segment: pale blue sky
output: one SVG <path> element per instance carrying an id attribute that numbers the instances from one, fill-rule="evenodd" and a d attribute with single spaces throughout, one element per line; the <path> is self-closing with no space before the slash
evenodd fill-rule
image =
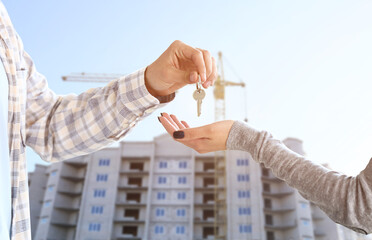
<path id="1" fill-rule="evenodd" d="M 362 1 L 135 1 L 113 0 L 108 1 L 84 0 L 47 1 L 35 0 L 4 0 L 5 4 L 16 28 L 24 42 L 25 48 L 32 56 L 39 71 L 47 77 L 51 88 L 59 94 L 78 93 L 99 84 L 63 82 L 60 77 L 73 72 L 130 73 L 151 63 L 165 50 L 172 41 L 179 39 L 191 45 L 207 49 L 215 56 L 221 50 L 246 84 L 247 104 L 243 103 L 244 90 L 236 88 L 227 91 L 227 116 L 231 119 L 243 119 L 246 105 L 250 123 L 260 129 L 270 130 L 277 138 L 294 137 L 302 139 L 307 156 L 312 160 L 319 163 L 328 162 L 333 169 L 354 175 L 363 169 L 372 156 L 372 43 L 372 1 Z M 203 104 L 202 118 L 196 118 L 196 106 L 191 96 L 193 86 L 180 91 L 175 101 L 140 123 L 124 140 L 149 140 L 165 132 L 155 117 L 162 111 L 172 112 L 195 126 L 213 122 L 213 96 L 211 90 L 207 91 L 207 97 Z M 43 163 L 32 151 L 28 149 L 28 169 L 33 169 L 34 163 Z M 226 75 L 229 80 L 240 81 L 226 65 Z"/>

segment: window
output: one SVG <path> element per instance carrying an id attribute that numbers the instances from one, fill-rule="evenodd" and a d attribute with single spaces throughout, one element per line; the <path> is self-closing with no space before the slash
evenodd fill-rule
<path id="1" fill-rule="evenodd" d="M 248 208 L 239 207 L 239 215 L 250 215 L 251 214 L 251 210 L 252 209 Z"/>
<path id="2" fill-rule="evenodd" d="M 274 232 L 266 232 L 266 234 L 267 240 L 275 240 L 275 237 Z"/>
<path id="3" fill-rule="evenodd" d="M 108 178 L 108 174 L 97 174 L 96 179 L 97 182 L 107 182 Z"/>
<path id="4" fill-rule="evenodd" d="M 159 168 L 167 168 L 167 162 L 162 161 L 160 162 L 159 163 Z"/>
<path id="5" fill-rule="evenodd" d="M 313 238 L 309 237 L 303 237 L 303 240 L 313 240 Z"/>
<path id="6" fill-rule="evenodd" d="M 42 219 L 40 220 L 42 224 L 45 224 L 46 223 L 48 218 L 46 217 L 42 217 L 44 218 L 40 218 Z"/>
<path id="7" fill-rule="evenodd" d="M 184 192 L 180 192 L 177 194 L 177 198 L 180 200 L 182 200 L 186 199 L 186 193 Z"/>
<path id="8" fill-rule="evenodd" d="M 164 227 L 162 226 L 156 225 L 155 228 L 154 232 L 155 230 L 155 234 L 163 234 L 164 232 Z"/>
<path id="9" fill-rule="evenodd" d="M 166 192 L 158 192 L 157 194 L 157 198 L 158 200 L 162 200 L 165 199 L 166 194 L 164 193 Z"/>
<path id="10" fill-rule="evenodd" d="M 306 209 L 308 207 L 307 203 L 303 202 L 300 203 L 301 207 L 301 208 Z"/>
<path id="11" fill-rule="evenodd" d="M 106 190 L 100 189 L 95 189 L 94 192 L 94 197 L 97 198 L 104 198 L 105 196 Z"/>
<path id="12" fill-rule="evenodd" d="M 248 166 L 248 159 L 237 159 L 237 166 Z"/>
<path id="13" fill-rule="evenodd" d="M 92 232 L 100 232 L 101 228 L 101 224 L 99 223 L 90 223 L 89 226 L 89 231 Z"/>
<path id="14" fill-rule="evenodd" d="M 91 210 L 91 214 L 103 214 L 103 206 L 92 206 Z"/>
<path id="15" fill-rule="evenodd" d="M 183 169 L 187 168 L 187 162 L 186 161 L 183 161 L 179 162 L 179 168 L 185 168 Z"/>
<path id="16" fill-rule="evenodd" d="M 265 168 L 262 168 L 262 175 L 268 177 L 269 177 L 269 169 Z M 269 233 L 271 233 L 270 231 Z"/>
<path id="17" fill-rule="evenodd" d="M 307 219 L 301 219 L 302 224 L 305 226 L 309 226 L 310 225 L 310 221 Z"/>
<path id="18" fill-rule="evenodd" d="M 48 186 L 48 191 L 51 192 L 53 191 L 54 187 L 55 186 Z"/>
<path id="19" fill-rule="evenodd" d="M 265 215 L 265 223 L 268 225 L 272 225 L 273 223 L 273 216 L 271 215 Z"/>
<path id="20" fill-rule="evenodd" d="M 239 190 L 238 193 L 238 198 L 249 198 L 250 196 L 250 191 L 249 190 L 243 191 Z"/>
<path id="21" fill-rule="evenodd" d="M 263 186 L 263 191 L 266 192 L 270 192 L 271 190 L 270 184 L 266 183 L 264 183 Z"/>
<path id="22" fill-rule="evenodd" d="M 271 199 L 264 199 L 264 207 L 268 209 L 271 209 L 272 207 L 272 203 Z"/>
<path id="23" fill-rule="evenodd" d="M 157 208 L 156 211 L 156 216 L 159 217 L 164 216 L 165 215 L 165 211 L 164 208 Z"/>
<path id="24" fill-rule="evenodd" d="M 250 233 L 252 232 L 252 228 L 251 225 L 239 225 L 239 232 L 242 233 Z"/>
<path id="25" fill-rule="evenodd" d="M 99 166 L 109 166 L 110 164 L 110 159 L 99 159 Z"/>
<path id="26" fill-rule="evenodd" d="M 57 172 L 57 170 L 55 170 L 51 172 L 50 175 L 52 176 L 56 176 Z"/>
<path id="27" fill-rule="evenodd" d="M 182 217 L 184 217 L 186 214 L 186 209 L 177 209 L 176 214 L 177 212 L 177 216 Z"/>
<path id="28" fill-rule="evenodd" d="M 51 205 L 51 201 L 45 201 L 44 203 L 44 207 L 49 207 Z"/>
<path id="29" fill-rule="evenodd" d="M 158 183 L 161 184 L 165 184 L 167 179 L 165 178 L 167 177 L 163 177 L 161 176 L 159 177 L 158 178 Z"/>
<path id="30" fill-rule="evenodd" d="M 238 174 L 237 177 L 237 181 L 240 182 L 248 182 L 249 180 L 249 174 Z"/>
<path id="31" fill-rule="evenodd" d="M 178 183 L 181 184 L 186 184 L 186 177 L 184 176 L 182 177 L 178 177 Z"/>
<path id="32" fill-rule="evenodd" d="M 176 226 L 176 234 L 185 234 L 185 227 L 183 226 Z"/>

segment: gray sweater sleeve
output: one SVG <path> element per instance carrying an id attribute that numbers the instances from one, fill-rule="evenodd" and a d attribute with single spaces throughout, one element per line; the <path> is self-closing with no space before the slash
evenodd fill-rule
<path id="1" fill-rule="evenodd" d="M 240 150 L 249 152 L 255 161 L 262 163 L 268 168 L 279 178 L 287 182 L 288 185 L 297 189 L 304 197 L 318 206 L 333 220 L 337 223 L 341 224 L 357 232 L 366 234 L 372 232 L 372 159 L 364 170 L 356 177 L 347 176 L 334 171 L 329 170 L 322 166 L 314 163 L 287 148 L 281 141 L 273 138 L 272 135 L 264 131 L 258 131 L 247 124 L 242 122 L 236 121 L 233 125 L 228 136 L 227 145 L 227 150 Z"/>

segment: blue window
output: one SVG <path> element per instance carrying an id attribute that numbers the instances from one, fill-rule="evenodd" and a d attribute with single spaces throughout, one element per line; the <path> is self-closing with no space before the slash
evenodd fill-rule
<path id="1" fill-rule="evenodd" d="M 310 225 L 310 221 L 306 219 L 302 219 L 301 221 L 304 226 L 309 226 Z"/>
<path id="2" fill-rule="evenodd" d="M 101 224 L 99 223 L 90 223 L 89 226 L 89 231 L 92 232 L 100 232 L 101 228 Z"/>
<path id="3" fill-rule="evenodd" d="M 158 183 L 161 184 L 165 184 L 167 182 L 167 178 L 165 177 L 160 176 L 159 178 L 158 176 Z"/>
<path id="4" fill-rule="evenodd" d="M 110 164 L 110 159 L 99 159 L 99 166 L 109 166 Z"/>
<path id="5" fill-rule="evenodd" d="M 157 198 L 158 200 L 162 200 L 165 199 L 166 195 L 165 192 L 158 192 L 157 194 Z"/>
<path id="6" fill-rule="evenodd" d="M 42 224 L 45 224 L 47 221 L 47 217 L 42 217 L 44 218 L 40 218 L 42 219 L 40 220 Z"/>
<path id="7" fill-rule="evenodd" d="M 108 174 L 97 174 L 96 179 L 97 182 L 107 182 L 108 178 Z"/>
<path id="8" fill-rule="evenodd" d="M 45 207 L 49 207 L 51 205 L 51 201 L 45 201 L 44 205 Z"/>
<path id="9" fill-rule="evenodd" d="M 184 192 L 180 192 L 177 194 L 177 198 L 180 200 L 182 200 L 186 199 L 186 193 Z"/>
<path id="10" fill-rule="evenodd" d="M 251 214 L 251 210 L 248 206 L 247 208 L 239 207 L 239 215 L 250 215 Z"/>
<path id="11" fill-rule="evenodd" d="M 185 234 L 185 227 L 183 226 L 176 226 L 176 234 Z"/>
<path id="12" fill-rule="evenodd" d="M 237 177 L 237 181 L 240 182 L 248 182 L 249 180 L 249 174 L 238 174 Z"/>
<path id="13" fill-rule="evenodd" d="M 186 184 L 186 180 L 187 182 L 186 177 L 182 176 L 184 177 L 178 177 L 178 183 L 181 184 Z"/>
<path id="14" fill-rule="evenodd" d="M 239 225 L 239 232 L 242 233 L 251 233 L 252 231 L 252 226 L 250 225 Z"/>
<path id="15" fill-rule="evenodd" d="M 103 214 L 103 206 L 92 206 L 91 211 L 92 214 Z"/>
<path id="16" fill-rule="evenodd" d="M 95 189 L 94 192 L 94 197 L 97 198 L 104 198 L 105 196 L 106 190 L 102 189 Z"/>
<path id="17" fill-rule="evenodd" d="M 237 159 L 237 166 L 248 166 L 248 162 L 249 163 L 248 159 Z"/>
<path id="18" fill-rule="evenodd" d="M 155 228 L 155 234 L 163 234 L 164 232 L 164 227 L 162 226 L 156 225 Z"/>
<path id="19" fill-rule="evenodd" d="M 306 209 L 308 207 L 307 203 L 302 202 L 300 203 L 301 207 L 301 208 Z"/>
<path id="20" fill-rule="evenodd" d="M 183 161 L 179 162 L 179 168 L 187 168 L 187 162 L 186 161 Z"/>
<path id="21" fill-rule="evenodd" d="M 177 209 L 177 213 L 176 211 L 177 215 L 177 216 L 184 217 L 186 214 L 186 209 Z"/>
<path id="22" fill-rule="evenodd" d="M 49 186 L 48 189 L 49 192 L 53 191 L 54 187 L 55 186 Z"/>
<path id="23" fill-rule="evenodd" d="M 167 162 L 162 161 L 160 162 L 159 163 L 159 168 L 167 168 Z"/>
<path id="24" fill-rule="evenodd" d="M 52 171 L 50 175 L 52 176 L 56 176 L 57 172 L 57 170 L 53 170 L 55 171 Z"/>
<path id="25" fill-rule="evenodd" d="M 250 198 L 250 191 L 249 190 L 243 191 L 239 190 L 238 193 L 238 198 Z"/>
<path id="26" fill-rule="evenodd" d="M 165 211 L 164 208 L 157 208 L 156 211 L 156 215 L 157 217 L 164 216 L 165 215 Z"/>

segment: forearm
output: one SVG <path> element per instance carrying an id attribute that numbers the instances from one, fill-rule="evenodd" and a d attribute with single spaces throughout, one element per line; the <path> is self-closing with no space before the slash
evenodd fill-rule
<path id="1" fill-rule="evenodd" d="M 363 229 L 364 233 L 372 231 L 372 164 L 370 163 L 365 170 L 360 173 L 357 177 L 349 177 L 327 169 L 310 161 L 288 149 L 282 142 L 272 137 L 270 133 L 258 131 L 244 123 L 240 122 L 235 122 L 231 129 L 227 142 L 227 149 L 248 151 L 257 162 L 263 163 L 266 167 L 270 168 L 277 177 L 284 180 L 291 186 L 297 189 L 303 196 L 317 205 L 331 218 L 336 222 L 344 225 L 354 230 Z"/>
<path id="2" fill-rule="evenodd" d="M 95 151 L 123 137 L 138 122 L 148 115 L 161 105 L 159 99 L 154 98 L 146 89 L 144 81 L 144 69 L 132 74 L 111 82 L 106 87 L 91 89 L 79 95 L 56 96 L 47 86 L 41 86 L 47 82 L 38 80 L 39 88 L 43 89 L 40 94 L 35 94 L 35 91 L 31 91 L 32 95 L 30 93 L 27 109 L 27 139 L 26 143 L 37 151 L 44 160 L 51 161 L 63 160 Z M 168 100 L 172 100 L 175 95 L 171 95 Z M 36 81 L 31 78 L 30 81 Z"/>

